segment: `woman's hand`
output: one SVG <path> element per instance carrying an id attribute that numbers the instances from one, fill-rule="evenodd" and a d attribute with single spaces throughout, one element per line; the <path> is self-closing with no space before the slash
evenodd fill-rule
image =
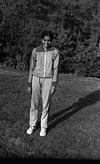
<path id="1" fill-rule="evenodd" d="M 31 83 L 28 83 L 27 90 L 28 93 L 32 93 L 32 88 Z"/>
<path id="2" fill-rule="evenodd" d="M 52 85 L 51 94 L 52 95 L 53 95 L 55 91 L 55 87 L 53 86 Z"/>
<path id="3" fill-rule="evenodd" d="M 30 93 L 31 93 L 31 87 L 28 86 L 27 88 L 27 92 Z"/>

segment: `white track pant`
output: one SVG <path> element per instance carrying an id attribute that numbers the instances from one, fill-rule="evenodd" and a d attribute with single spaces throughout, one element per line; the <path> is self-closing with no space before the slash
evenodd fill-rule
<path id="1" fill-rule="evenodd" d="M 48 118 L 48 113 L 50 106 L 51 96 L 52 82 L 52 78 L 44 78 L 34 77 L 33 75 L 32 84 L 32 95 L 31 100 L 30 115 L 30 123 L 28 123 L 32 126 L 36 126 L 36 125 L 38 118 L 38 110 L 40 98 L 41 95 L 42 97 L 42 106 L 43 106 L 41 118 L 41 128 L 47 128 Z"/>

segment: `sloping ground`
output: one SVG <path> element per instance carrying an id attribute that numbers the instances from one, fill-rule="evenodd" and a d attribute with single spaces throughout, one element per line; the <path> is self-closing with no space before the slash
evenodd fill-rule
<path id="1" fill-rule="evenodd" d="M 8 73 L 2 71 L 0 74 L 0 158 L 32 158 L 41 159 L 39 158 L 46 159 L 44 158 L 51 159 L 100 159 L 100 80 L 96 78 L 89 78 L 79 77 L 72 75 L 63 75 L 63 74 L 59 76 L 59 81 L 56 93 L 52 98 L 52 103 L 50 112 L 48 134 L 46 137 L 39 137 L 40 127 L 38 127 L 36 131 L 31 135 L 29 136 L 25 133 L 28 127 L 29 119 L 30 95 L 26 92 L 28 73 L 12 73 L 8 71 Z M 39 121 L 40 119 L 41 110 L 39 110 Z"/>

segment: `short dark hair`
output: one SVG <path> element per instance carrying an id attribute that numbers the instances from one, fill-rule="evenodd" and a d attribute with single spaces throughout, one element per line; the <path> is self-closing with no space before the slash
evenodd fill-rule
<path id="1" fill-rule="evenodd" d="M 49 36 L 51 41 L 53 40 L 54 36 L 53 37 L 53 32 L 52 31 L 48 31 L 46 30 L 41 33 L 41 38 L 42 40 L 45 36 Z"/>

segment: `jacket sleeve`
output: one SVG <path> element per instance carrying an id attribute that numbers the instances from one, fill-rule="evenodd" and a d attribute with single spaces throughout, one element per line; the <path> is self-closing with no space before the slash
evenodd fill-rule
<path id="1" fill-rule="evenodd" d="M 35 64 L 35 60 L 36 52 L 36 48 L 34 48 L 31 55 L 30 60 L 29 73 L 28 83 L 31 83 L 32 81 L 32 75 Z"/>
<path id="2" fill-rule="evenodd" d="M 58 74 L 59 60 L 59 52 L 56 48 L 55 53 L 55 57 L 53 67 L 54 71 L 53 76 L 53 83 L 57 83 L 58 81 Z"/>

